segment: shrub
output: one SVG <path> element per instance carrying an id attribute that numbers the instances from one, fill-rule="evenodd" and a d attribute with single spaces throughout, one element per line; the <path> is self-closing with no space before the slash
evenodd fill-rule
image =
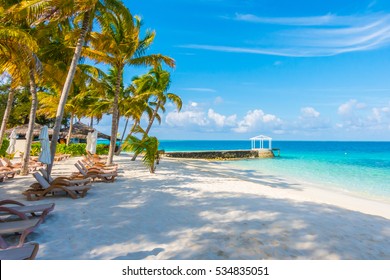
<path id="1" fill-rule="evenodd" d="M 103 144 L 98 144 L 96 150 L 96 154 L 101 155 L 107 155 L 109 151 L 109 145 Z"/>
<path id="2" fill-rule="evenodd" d="M 5 139 L 4 137 L 2 145 L 0 149 L 0 156 L 6 156 L 6 151 L 9 145 L 9 141 L 6 137 Z"/>

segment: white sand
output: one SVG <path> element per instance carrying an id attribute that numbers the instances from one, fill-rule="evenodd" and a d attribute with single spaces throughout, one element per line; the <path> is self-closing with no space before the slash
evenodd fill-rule
<path id="1" fill-rule="evenodd" d="M 150 174 L 140 161 L 131 162 L 129 156 L 116 157 L 122 171 L 116 183 L 95 183 L 85 198 L 75 200 L 65 197 L 48 198 L 32 203 L 56 202 L 56 207 L 37 231 L 29 235 L 28 240 L 40 242 L 40 249 L 37 259 L 390 259 L 390 204 L 373 201 L 302 185 L 277 177 L 231 169 L 205 161 L 183 160 L 179 161 L 164 159 L 158 167 L 156 175 Z M 9 198 L 27 202 L 20 192 L 33 182 L 33 177 L 17 177 L 0 185 L 0 199 Z M 75 170 L 73 158 L 55 166 L 54 175 L 67 174 Z"/>

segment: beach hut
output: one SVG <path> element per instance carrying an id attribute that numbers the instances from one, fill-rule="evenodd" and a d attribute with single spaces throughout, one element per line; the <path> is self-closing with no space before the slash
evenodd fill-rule
<path id="1" fill-rule="evenodd" d="M 95 129 L 85 124 L 80 122 L 75 122 L 77 123 L 73 124 L 72 132 L 71 136 L 73 144 L 74 143 L 86 143 L 87 137 L 90 132 L 92 133 Z M 70 128 L 65 128 L 67 129 L 62 129 L 60 133 L 60 138 L 66 139 L 68 135 L 69 129 Z M 100 139 L 103 139 L 110 140 L 110 136 L 105 134 L 98 131 L 96 136 Z"/>
<path id="2" fill-rule="evenodd" d="M 251 149 L 254 150 L 265 149 L 272 150 L 272 138 L 264 135 L 261 135 L 257 136 L 250 138 L 251 142 Z M 266 144 L 268 141 L 268 147 L 266 148 L 265 142 Z M 257 142 L 258 144 L 258 145 L 256 144 Z"/>
<path id="3" fill-rule="evenodd" d="M 24 124 L 24 125 L 17 126 L 13 128 L 6 130 L 6 135 L 9 135 L 14 131 L 17 136 L 15 143 L 15 155 L 16 157 L 25 152 L 26 140 L 26 136 L 28 129 L 28 124 Z M 36 123 L 34 124 L 33 137 L 33 141 L 38 141 L 41 130 L 44 127 L 41 125 Z M 48 129 L 48 133 L 50 137 L 54 131 L 52 129 Z"/>

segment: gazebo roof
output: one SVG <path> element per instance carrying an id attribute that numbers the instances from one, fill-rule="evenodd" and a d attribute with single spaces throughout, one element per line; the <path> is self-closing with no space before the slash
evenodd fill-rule
<path id="1" fill-rule="evenodd" d="M 24 124 L 24 125 L 17 126 L 13 128 L 6 130 L 6 134 L 9 136 L 12 132 L 14 128 L 16 133 L 19 137 L 23 137 L 27 134 L 28 128 L 28 124 Z M 41 130 L 43 126 L 39 124 L 35 123 L 34 125 L 33 136 L 39 136 Z M 53 131 L 54 130 L 50 129 L 48 131 L 49 135 L 52 135 Z"/>
<path id="2" fill-rule="evenodd" d="M 262 140 L 260 139 L 267 140 L 272 140 L 272 138 L 264 135 L 260 135 L 250 138 L 250 140 Z"/>
<path id="3" fill-rule="evenodd" d="M 91 132 L 95 129 L 85 124 L 80 122 L 77 122 L 73 124 L 72 133 L 71 137 L 74 138 L 82 139 L 86 139 L 89 132 Z M 110 136 L 105 134 L 98 131 L 98 138 L 106 139 L 110 140 L 111 137 Z M 68 128 L 61 130 L 60 136 L 63 138 L 66 138 L 68 134 L 69 130 L 69 128 Z"/>

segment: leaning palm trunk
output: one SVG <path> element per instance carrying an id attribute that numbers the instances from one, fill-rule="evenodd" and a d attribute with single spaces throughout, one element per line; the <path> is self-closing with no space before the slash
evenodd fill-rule
<path id="1" fill-rule="evenodd" d="M 52 161 L 51 159 L 52 164 L 49 164 L 47 169 L 49 176 L 52 169 L 57 143 L 59 136 L 65 106 L 72 83 L 74 77 L 78 62 L 80 58 L 82 49 L 85 41 L 86 36 L 90 26 L 91 11 L 87 11 L 84 15 L 80 36 L 77 42 L 75 50 L 70 67 L 68 73 L 61 95 L 60 101 L 57 110 L 56 118 L 51 142 L 51 153 Z"/>
<path id="2" fill-rule="evenodd" d="M 111 135 L 109 151 L 107 159 L 107 164 L 112 164 L 115 151 L 117 137 L 119 118 L 119 107 L 118 109 L 120 91 L 121 89 L 122 73 L 123 69 L 122 67 L 118 67 L 118 73 L 116 87 L 113 103 L 112 122 Z"/>
<path id="3" fill-rule="evenodd" d="M 159 109 L 161 105 L 161 101 L 159 100 L 157 103 L 155 110 L 153 112 L 152 116 L 149 121 L 148 125 L 145 131 L 145 135 L 149 135 L 148 134 L 152 126 L 157 115 Z M 131 161 L 135 161 L 138 155 L 138 153 L 134 153 L 133 157 L 132 157 Z"/>
<path id="4" fill-rule="evenodd" d="M 3 142 L 3 138 L 5 133 L 6 128 L 12 108 L 13 101 L 15 93 L 15 90 L 11 87 L 10 91 L 8 96 L 7 103 L 3 118 L 0 130 L 0 149 L 1 147 Z"/>
<path id="5" fill-rule="evenodd" d="M 123 133 L 122 136 L 121 141 L 121 145 L 120 145 L 116 154 L 117 155 L 119 155 L 123 149 L 123 143 L 122 145 L 124 137 L 124 136 L 128 122 L 129 118 L 128 118 L 126 122 L 125 128 Z M 131 137 L 136 127 L 138 126 L 139 122 L 140 121 L 135 121 L 126 138 Z"/>
<path id="6" fill-rule="evenodd" d="M 31 108 L 30 112 L 28 128 L 26 136 L 26 141 L 25 152 L 23 156 L 21 175 L 27 175 L 28 171 L 30 156 L 31 147 L 33 139 L 33 134 L 36 115 L 36 113 L 38 105 L 38 100 L 37 96 L 35 78 L 34 74 L 34 70 L 30 69 L 29 74 L 30 92 L 32 97 Z"/>
<path id="7" fill-rule="evenodd" d="M 119 146 L 116 152 L 115 153 L 116 156 L 120 155 L 122 148 L 122 144 L 124 137 L 124 135 L 126 131 L 128 124 L 129 120 L 129 116 L 128 118 L 127 116 L 125 126 L 122 134 Z"/>
<path id="8" fill-rule="evenodd" d="M 68 146 L 70 143 L 71 138 L 72 134 L 73 124 L 74 113 L 71 113 L 70 121 L 69 130 L 67 137 L 66 145 Z"/>

